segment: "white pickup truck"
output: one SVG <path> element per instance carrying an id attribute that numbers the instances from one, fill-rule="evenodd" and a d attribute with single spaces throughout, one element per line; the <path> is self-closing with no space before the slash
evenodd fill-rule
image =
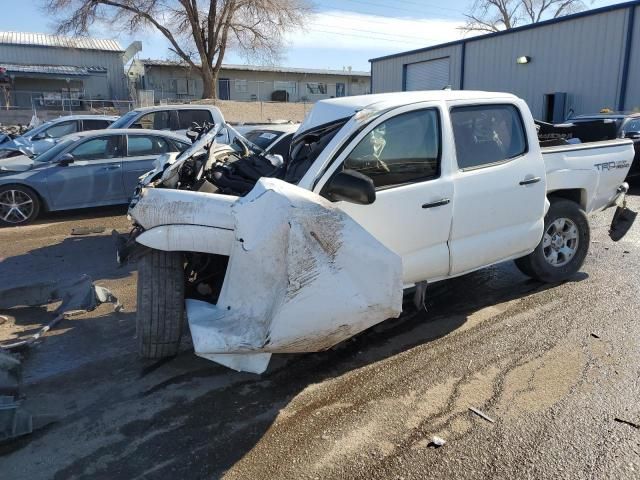
<path id="1" fill-rule="evenodd" d="M 238 370 L 260 373 L 266 369 L 272 353 L 320 351 L 401 312 L 403 290 L 415 286 L 417 298 L 424 294 L 427 283 L 448 279 L 512 258 L 523 273 L 547 283 L 567 280 L 581 268 L 589 247 L 590 233 L 587 215 L 621 203 L 628 188 L 624 181 L 635 152 L 629 139 L 540 148 L 533 118 L 525 102 L 511 94 L 467 91 L 425 91 L 350 97 L 320 101 L 315 105 L 293 139 L 288 160 L 282 165 L 242 148 L 214 144 L 218 125 L 180 156 L 166 157 L 142 181 L 128 212 L 136 225 L 130 241 L 140 245 L 137 324 L 141 355 L 154 358 L 176 354 L 187 315 L 196 354 Z"/>

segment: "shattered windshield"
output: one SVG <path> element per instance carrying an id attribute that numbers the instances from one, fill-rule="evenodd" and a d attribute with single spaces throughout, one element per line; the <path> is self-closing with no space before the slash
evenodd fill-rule
<path id="1" fill-rule="evenodd" d="M 289 161 L 287 162 L 284 180 L 289 183 L 296 184 L 300 181 L 314 162 L 340 129 L 349 121 L 351 117 L 347 117 L 321 126 L 308 131 L 294 138 L 291 145 Z"/>

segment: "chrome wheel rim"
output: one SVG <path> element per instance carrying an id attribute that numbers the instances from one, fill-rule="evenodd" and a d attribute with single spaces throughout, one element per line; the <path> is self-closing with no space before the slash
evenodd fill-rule
<path id="1" fill-rule="evenodd" d="M 34 200 L 26 192 L 19 190 L 7 190 L 0 193 L 0 218 L 5 222 L 15 224 L 23 223 L 29 219 L 33 213 L 35 207 L 34 204 Z"/>
<path id="2" fill-rule="evenodd" d="M 575 223 L 571 220 L 567 218 L 558 218 L 548 226 L 543 238 L 543 251 L 545 259 L 551 265 L 555 267 L 561 267 L 567 264 L 573 259 L 577 252 L 579 241 L 578 229 Z"/>

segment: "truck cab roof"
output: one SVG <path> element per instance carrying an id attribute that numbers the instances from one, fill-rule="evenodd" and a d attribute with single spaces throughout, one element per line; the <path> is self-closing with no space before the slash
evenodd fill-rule
<path id="1" fill-rule="evenodd" d="M 509 93 L 459 90 L 430 90 L 424 91 L 398 92 L 353 96 L 322 100 L 316 103 L 303 122 L 298 131 L 300 133 L 321 125 L 354 115 L 358 111 L 368 109 L 375 111 L 391 109 L 414 103 L 429 101 L 482 100 L 501 99 L 516 101 L 517 97 Z"/>

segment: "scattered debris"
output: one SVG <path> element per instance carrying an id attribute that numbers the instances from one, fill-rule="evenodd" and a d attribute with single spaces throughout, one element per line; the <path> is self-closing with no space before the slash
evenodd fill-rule
<path id="1" fill-rule="evenodd" d="M 76 227 L 71 230 L 71 235 L 86 235 L 94 233 L 97 234 L 105 232 L 106 228 L 102 226 L 99 226 L 95 227 Z"/>
<path id="2" fill-rule="evenodd" d="M 469 407 L 470 412 L 471 411 L 482 418 L 492 423 L 495 423 L 495 421 L 491 418 L 481 411 L 473 407 Z"/>
<path id="3" fill-rule="evenodd" d="M 63 319 L 79 311 L 92 311 L 100 304 L 109 302 L 114 304 L 114 309 L 117 313 L 123 308 L 116 297 L 106 288 L 94 285 L 92 280 L 88 275 L 83 275 L 77 279 L 57 282 L 52 281 L 0 290 L 0 308 L 11 308 L 17 306 L 38 306 L 61 300 L 61 303 L 54 312 L 54 319 L 32 336 L 7 343 L 0 344 L 0 349 L 16 349 L 31 345 Z"/>
<path id="4" fill-rule="evenodd" d="M 599 339 L 600 337 L 599 335 L 593 332 L 589 335 L 594 338 Z"/>
<path id="5" fill-rule="evenodd" d="M 9 318 L 8 317 L 4 315 L 0 315 L 0 325 L 2 325 L 7 322 L 8 322 Z"/>
<path id="6" fill-rule="evenodd" d="M 615 422 L 626 424 L 634 428 L 639 429 L 640 429 L 640 424 L 636 423 L 626 420 L 616 417 L 614 419 Z"/>
<path id="7" fill-rule="evenodd" d="M 435 436 L 432 436 L 430 441 L 428 445 L 427 446 L 435 448 L 439 448 L 447 443 L 443 438 L 433 435 Z"/>
<path id="8" fill-rule="evenodd" d="M 631 252 L 627 250 L 625 250 L 624 249 L 623 254 L 628 254 Z"/>
<path id="9" fill-rule="evenodd" d="M 470 369 L 472 362 L 472 360 L 470 360 L 468 365 L 467 369 Z"/>

